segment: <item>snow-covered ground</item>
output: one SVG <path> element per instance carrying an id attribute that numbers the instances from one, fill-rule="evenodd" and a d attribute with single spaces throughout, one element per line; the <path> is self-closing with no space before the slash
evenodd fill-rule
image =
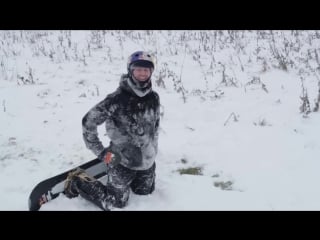
<path id="1" fill-rule="evenodd" d="M 85 147 L 82 137 L 81 119 L 90 108 L 117 88 L 121 74 L 126 71 L 126 57 L 135 50 L 149 50 L 157 56 L 157 66 L 153 80 L 154 89 L 160 96 L 162 114 L 156 175 L 156 188 L 153 194 L 146 196 L 131 194 L 128 206 L 123 210 L 320 210 L 319 168 L 320 142 L 320 112 L 312 112 L 305 118 L 300 112 L 302 88 L 302 80 L 307 91 L 312 109 L 319 90 L 316 74 L 302 74 L 295 68 L 285 71 L 272 67 L 270 53 L 264 55 L 268 66 L 262 72 L 263 61 L 255 63 L 250 52 L 250 37 L 238 38 L 248 43 L 238 57 L 229 49 L 214 52 L 210 57 L 201 50 L 195 51 L 201 44 L 211 46 L 212 42 L 201 42 L 194 40 L 183 41 L 183 31 L 171 31 L 136 32 L 132 35 L 114 31 L 96 35 L 88 31 L 61 32 L 57 31 L 39 32 L 1 31 L 0 127 L 0 176 L 1 210 L 28 210 L 28 198 L 31 191 L 38 182 L 90 160 L 96 157 Z M 82 198 L 69 199 L 61 194 L 57 199 L 44 205 L 40 210 L 85 210 L 94 211 L 99 209 Z M 179 169 L 198 168 L 200 175 L 180 174 Z M 315 36 L 308 48 L 319 52 L 320 42 Z M 109 141 L 102 125 L 98 132 L 106 147 Z M 158 76 L 162 76 L 165 87 L 157 85 Z M 224 64 L 227 83 L 221 83 Z M 185 37 L 200 33 L 186 30 Z M 261 52 L 267 48 L 267 41 L 261 44 Z M 34 83 L 25 82 L 26 78 L 30 79 L 32 74 Z M 35 33 L 44 33 L 44 37 L 35 37 Z M 44 55 L 54 51 L 53 58 Z M 224 41 L 218 38 L 217 48 Z M 91 49 L 84 47 L 91 42 Z M 33 43 L 31 36 L 37 40 Z M 182 90 L 178 92 L 179 85 Z"/>

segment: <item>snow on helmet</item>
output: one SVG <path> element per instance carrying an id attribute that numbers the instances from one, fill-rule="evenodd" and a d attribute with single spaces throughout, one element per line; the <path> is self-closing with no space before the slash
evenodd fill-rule
<path id="1" fill-rule="evenodd" d="M 152 56 L 150 53 L 142 51 L 137 51 L 135 52 L 129 56 L 127 63 L 127 68 L 129 73 L 131 69 L 134 66 L 144 67 L 151 68 L 151 71 L 155 70 L 154 69 L 154 61 Z"/>

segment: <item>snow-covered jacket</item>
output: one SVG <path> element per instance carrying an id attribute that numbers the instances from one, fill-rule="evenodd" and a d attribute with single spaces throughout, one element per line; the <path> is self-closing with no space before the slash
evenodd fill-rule
<path id="1" fill-rule="evenodd" d="M 93 107 L 82 119 L 83 137 L 86 145 L 95 155 L 99 156 L 105 148 L 98 137 L 97 126 L 105 123 L 107 134 L 112 143 L 112 150 L 116 151 L 121 156 L 120 164 L 128 168 L 135 170 L 145 170 L 151 167 L 155 160 L 158 149 L 158 135 L 160 116 L 160 106 L 159 95 L 151 89 L 151 80 L 147 87 L 142 90 L 136 89 L 127 75 L 122 75 L 118 89 L 114 92 L 110 94 L 102 101 Z"/>

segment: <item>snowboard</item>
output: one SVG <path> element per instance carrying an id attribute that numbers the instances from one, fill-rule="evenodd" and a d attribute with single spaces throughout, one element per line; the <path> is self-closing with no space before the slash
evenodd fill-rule
<path id="1" fill-rule="evenodd" d="M 87 174 L 97 179 L 98 179 L 106 175 L 106 164 L 99 159 L 94 159 L 90 161 L 57 175 L 42 181 L 35 186 L 30 195 L 28 201 L 29 211 L 38 211 L 42 205 L 58 197 L 60 193 L 64 193 L 64 185 L 67 178 L 68 174 L 78 168 L 85 170 Z"/>

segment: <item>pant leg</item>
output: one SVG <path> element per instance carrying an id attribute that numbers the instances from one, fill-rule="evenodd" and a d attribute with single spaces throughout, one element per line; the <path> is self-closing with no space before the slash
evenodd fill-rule
<path id="1" fill-rule="evenodd" d="M 130 184 L 134 178 L 136 171 L 127 168 L 119 164 L 115 165 L 109 164 L 107 168 L 107 182 L 105 186 L 98 180 L 90 181 L 86 181 L 82 179 L 78 178 L 76 181 L 76 185 L 79 193 L 82 197 L 98 206 L 103 210 L 109 210 L 112 206 L 120 208 L 124 207 L 127 203 L 129 198 L 130 188 Z"/>
<path id="2" fill-rule="evenodd" d="M 106 185 L 107 189 L 107 192 L 110 197 L 110 201 L 112 205 L 116 207 L 121 208 L 127 205 L 129 197 L 130 191 L 130 185 L 133 180 L 135 176 L 136 171 L 128 169 L 120 164 L 113 166 L 111 163 L 108 167 L 107 172 L 107 181 Z"/>
<path id="3" fill-rule="evenodd" d="M 77 188 L 80 195 L 82 197 L 87 200 L 91 202 L 103 210 L 108 211 L 110 208 L 112 204 L 111 203 L 110 197 L 107 192 L 106 186 L 104 185 L 98 180 L 91 182 L 87 182 L 80 179 L 77 182 Z"/>
<path id="4" fill-rule="evenodd" d="M 140 195 L 145 195 L 150 194 L 154 191 L 155 187 L 155 175 L 156 177 L 155 171 L 156 167 L 155 162 L 150 168 L 146 170 L 136 171 L 136 174 L 134 179 L 131 183 L 131 185 L 130 185 L 133 192 Z"/>

